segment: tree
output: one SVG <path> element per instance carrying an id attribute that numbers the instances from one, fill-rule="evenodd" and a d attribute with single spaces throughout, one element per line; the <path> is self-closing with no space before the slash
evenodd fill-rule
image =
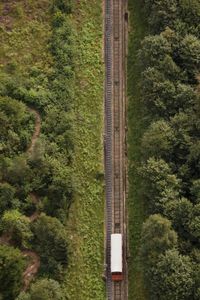
<path id="1" fill-rule="evenodd" d="M 171 71 L 166 67 L 166 59 L 161 63 L 160 68 L 150 67 L 146 68 L 142 73 L 142 80 L 141 84 L 143 100 L 146 106 L 147 114 L 150 114 L 153 119 L 157 118 L 162 117 L 169 119 L 169 117 L 174 116 L 178 111 L 183 112 L 189 109 L 191 110 L 191 107 L 197 103 L 198 96 L 194 89 L 190 85 L 181 83 L 177 80 L 172 80 L 175 75 L 181 77 L 180 72 L 176 71 Z"/>
<path id="2" fill-rule="evenodd" d="M 199 244 L 200 244 L 200 203 L 199 203 L 193 207 L 191 221 L 189 225 L 192 235 L 196 238 Z"/>
<path id="3" fill-rule="evenodd" d="M 171 115 L 175 114 L 174 105 L 176 94 L 176 88 L 173 82 L 165 78 L 164 74 L 158 70 L 154 67 L 148 67 L 142 74 L 142 92 L 143 100 L 146 106 L 147 114 L 151 114 L 151 118 L 160 117 L 167 117 Z"/>
<path id="4" fill-rule="evenodd" d="M 5 183 L 0 183 L 0 214 L 3 214 L 5 210 L 9 210 L 10 209 L 19 207 L 19 202 L 15 197 L 16 189 L 8 183 L 4 182 Z"/>
<path id="5" fill-rule="evenodd" d="M 163 75 L 164 73 L 165 78 L 174 82 L 182 79 L 183 81 L 185 78 L 184 74 L 181 70 L 180 67 L 176 64 L 171 55 L 166 55 L 163 60 L 163 61 L 160 62 L 159 66 L 159 70 Z M 161 33 L 163 37 L 167 36 L 167 28 L 166 31 L 162 33 Z"/>
<path id="6" fill-rule="evenodd" d="M 70 12 L 71 14 L 72 9 L 72 5 L 73 1 L 71 0 L 66 1 L 64 0 L 54 0 L 53 3 L 53 9 L 55 12 L 57 8 L 58 9 L 65 13 L 69 14 Z"/>
<path id="7" fill-rule="evenodd" d="M 180 180 L 172 172 L 170 167 L 164 160 L 151 157 L 147 161 L 139 170 L 142 178 L 143 184 L 143 192 L 147 200 L 149 210 L 154 213 L 159 212 L 163 212 L 166 203 L 172 200 L 179 198 Z"/>
<path id="8" fill-rule="evenodd" d="M 5 154 L 11 156 L 16 153 L 23 152 L 27 146 L 30 139 L 33 128 L 33 123 L 34 119 L 32 115 L 28 112 L 26 107 L 23 103 L 8 97 L 0 97 L 0 121 L 1 145 L 0 143 L 1 151 Z"/>
<path id="9" fill-rule="evenodd" d="M 179 168 L 184 165 L 186 164 L 192 142 L 193 131 L 194 129 L 193 123 L 191 120 L 192 116 L 188 113 L 180 112 L 170 119 L 170 124 L 174 131 L 175 137 L 173 145 L 173 161 L 176 168 L 177 173 L 181 174 L 181 172 L 179 172 Z M 181 178 L 185 175 L 183 174 L 184 175 L 180 176 Z M 188 181 L 190 180 L 185 180 Z"/>
<path id="10" fill-rule="evenodd" d="M 25 293 L 23 292 L 18 296 L 17 300 L 63 300 L 65 299 L 64 295 L 62 291 L 61 287 L 57 281 L 51 279 L 47 279 L 46 278 L 38 280 L 31 286 L 29 293 Z"/>
<path id="11" fill-rule="evenodd" d="M 160 157 L 170 159 L 170 155 L 172 151 L 172 147 L 174 139 L 174 134 L 173 130 L 170 126 L 169 123 L 162 119 L 156 122 L 152 122 L 151 124 L 144 134 L 142 138 L 142 142 L 141 144 L 142 150 L 144 157 L 151 157 L 149 156 Z"/>
<path id="12" fill-rule="evenodd" d="M 20 213 L 20 212 L 16 210 L 13 210 L 5 212 L 2 218 L 2 224 L 3 232 L 7 234 L 11 235 L 12 239 L 18 246 L 26 248 L 28 247 L 32 237 L 32 233 L 30 227 L 30 222 L 28 218 Z"/>
<path id="13" fill-rule="evenodd" d="M 0 292 L 2 295 L 4 300 L 14 300 L 15 298 L 18 294 L 19 293 L 22 286 L 22 277 L 25 265 L 25 262 L 23 257 L 21 253 L 18 249 L 8 246 L 2 245 L 0 245 Z"/>
<path id="14" fill-rule="evenodd" d="M 189 151 L 190 152 L 188 158 L 188 163 L 191 167 L 192 171 L 192 174 L 194 178 L 199 176 L 200 168 L 200 141 L 198 139 L 198 134 L 197 137 L 197 141 L 194 141 L 194 134 L 193 136 L 193 142 L 191 144 Z"/>
<path id="15" fill-rule="evenodd" d="M 37 164 L 33 161 L 29 162 L 33 165 L 34 169 L 33 171 L 35 176 L 33 176 L 32 183 L 32 189 L 37 190 L 39 195 L 43 197 L 45 196 L 44 207 L 44 211 L 49 215 L 57 217 L 62 221 L 66 221 L 67 214 L 66 213 L 71 203 L 72 198 L 73 186 L 71 170 L 68 159 L 63 156 L 63 153 L 59 153 L 53 155 L 50 152 L 49 156 L 46 152 L 45 158 L 41 160 L 40 164 L 39 169 Z M 47 143 L 47 152 L 52 151 L 57 148 L 60 151 L 60 147 L 54 147 L 55 145 L 51 143 L 49 146 Z M 65 220 L 60 216 L 65 214 Z"/>
<path id="16" fill-rule="evenodd" d="M 180 235 L 182 237 L 188 238 L 189 226 L 190 223 L 192 218 L 193 205 L 192 204 L 189 200 L 185 198 L 180 198 L 182 199 L 174 199 L 174 200 L 167 203 L 165 207 L 164 212 L 165 216 L 172 221 L 173 226 L 175 229 Z"/>
<path id="17" fill-rule="evenodd" d="M 177 235 L 175 231 L 171 227 L 171 222 L 167 219 L 159 215 L 151 215 L 145 222 L 142 227 L 141 246 L 141 258 L 143 262 L 147 269 L 148 269 L 155 264 L 157 260 L 159 255 L 165 253 L 166 250 L 172 249 L 177 246 Z"/>
<path id="18" fill-rule="evenodd" d="M 71 168 L 65 164 L 65 168 L 63 168 L 63 165 L 59 160 L 55 159 L 51 159 L 49 156 L 50 169 L 51 167 L 52 174 L 52 178 L 51 182 L 48 187 L 47 195 L 49 200 L 47 204 L 46 202 L 45 209 L 49 215 L 58 216 L 58 211 L 61 209 L 65 209 L 63 210 L 67 211 L 71 203 L 73 186 L 72 188 Z"/>
<path id="19" fill-rule="evenodd" d="M 60 279 L 59 278 L 67 264 L 68 259 L 67 250 L 67 234 L 64 226 L 60 222 L 59 220 L 53 217 L 46 216 L 45 214 L 41 214 L 37 220 L 32 226 L 34 235 L 34 242 L 36 250 L 39 254 L 41 259 L 41 271 L 45 273 L 49 273 L 56 278 Z"/>
<path id="20" fill-rule="evenodd" d="M 200 203 L 200 179 L 195 179 L 197 180 L 193 180 L 191 190 L 191 194 L 192 194 L 194 198 L 193 198 L 195 203 Z"/>
<path id="21" fill-rule="evenodd" d="M 200 250 L 196 248 L 194 248 L 191 254 L 191 257 L 193 261 L 194 269 L 194 281 L 195 285 L 194 290 L 194 300 L 199 300 L 200 298 L 200 267 L 199 269 L 200 263 Z"/>
<path id="22" fill-rule="evenodd" d="M 200 41 L 196 36 L 190 35 L 186 35 L 186 36 L 183 40 L 180 47 L 180 54 L 181 66 L 188 72 L 192 74 L 194 74 L 200 70 Z"/>
<path id="23" fill-rule="evenodd" d="M 149 67 L 159 67 L 161 62 L 165 59 L 166 55 L 170 55 L 172 52 L 170 43 L 165 38 L 164 36 L 160 35 L 157 35 L 153 36 L 146 36 L 142 42 L 141 49 L 139 52 L 139 60 L 144 70 Z"/>
<path id="24" fill-rule="evenodd" d="M 174 21 L 176 18 L 178 13 L 177 8 L 177 1 L 175 0 L 145 0 L 145 9 L 148 20 L 150 24 L 151 31 L 155 32 L 159 32 L 163 30 L 166 26 L 172 26 Z"/>
<path id="25" fill-rule="evenodd" d="M 17 156 L 11 161 L 9 166 L 8 168 L 7 177 L 6 179 L 13 184 L 24 185 L 24 182 L 28 182 L 30 178 L 31 171 L 28 164 L 27 163 L 27 159 L 25 155 L 20 155 L 22 156 Z"/>
<path id="26" fill-rule="evenodd" d="M 189 257 L 187 256 L 180 255 L 178 251 L 174 249 L 167 251 L 159 257 L 157 262 L 155 266 L 151 268 L 151 277 L 149 278 L 151 283 L 151 287 L 152 299 L 157 300 L 180 300 L 178 299 L 187 300 L 192 299 L 194 283 L 193 276 L 193 266 L 191 261 Z"/>
<path id="27" fill-rule="evenodd" d="M 181 16 L 187 24 L 193 27 L 198 27 L 198 26 L 200 23 L 200 5 L 199 0 L 180 0 L 179 3 L 180 14 Z"/>

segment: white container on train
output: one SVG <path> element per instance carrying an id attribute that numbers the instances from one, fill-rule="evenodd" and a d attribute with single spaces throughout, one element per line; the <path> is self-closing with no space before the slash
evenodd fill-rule
<path id="1" fill-rule="evenodd" d="M 112 280 L 115 281 L 119 281 L 123 280 L 123 267 L 122 246 L 123 248 L 122 241 L 122 234 L 111 234 L 111 268 Z"/>

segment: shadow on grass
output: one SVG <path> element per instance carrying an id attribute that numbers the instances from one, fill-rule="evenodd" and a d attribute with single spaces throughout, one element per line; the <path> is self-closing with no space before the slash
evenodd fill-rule
<path id="1" fill-rule="evenodd" d="M 128 201 L 129 223 L 129 243 L 130 257 L 128 262 L 129 268 L 129 300 L 144 300 L 148 299 L 144 286 L 141 263 L 139 261 L 139 252 L 141 233 L 142 224 L 144 220 L 145 216 L 144 201 L 142 197 L 142 188 L 140 180 L 137 175 L 136 168 L 140 161 L 141 155 L 140 140 L 146 126 L 144 120 L 143 105 L 141 101 L 140 84 L 141 75 L 140 74 L 140 69 L 137 63 L 137 55 L 141 40 L 143 39 L 147 32 L 147 28 L 142 10 L 142 5 L 140 0 L 129 0 L 129 13 L 130 17 L 129 22 L 129 43 L 128 66 L 128 143 L 129 174 L 129 194 Z"/>

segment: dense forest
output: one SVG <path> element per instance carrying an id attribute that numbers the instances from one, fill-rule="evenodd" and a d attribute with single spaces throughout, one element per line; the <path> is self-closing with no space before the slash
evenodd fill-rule
<path id="1" fill-rule="evenodd" d="M 143 107 L 143 117 L 142 121 L 144 129 L 140 139 L 140 160 L 136 165 L 136 172 L 141 184 L 140 196 L 144 199 L 146 220 L 143 225 L 140 243 L 140 258 L 146 289 L 148 293 L 147 299 L 160 300 L 181 299 L 179 300 L 200 299 L 200 4 L 198 0 L 154 0 L 144 0 L 142 10 L 147 24 L 145 38 L 141 41 L 140 48 L 137 52 L 135 64 L 141 75 L 139 83 L 141 107 Z"/>

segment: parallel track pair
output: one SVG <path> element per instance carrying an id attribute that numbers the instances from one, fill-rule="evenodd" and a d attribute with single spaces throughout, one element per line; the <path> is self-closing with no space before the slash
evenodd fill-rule
<path id="1" fill-rule="evenodd" d="M 125 221 L 124 205 L 126 173 L 124 163 L 125 165 L 125 110 L 124 87 L 124 75 L 125 77 L 124 63 L 124 5 L 122 0 L 105 0 L 105 65 L 106 69 L 105 92 L 105 169 L 106 191 L 106 210 L 107 214 L 106 233 L 106 263 L 107 269 L 106 273 L 107 291 L 107 300 L 127 300 L 126 258 L 126 234 L 124 225 Z M 124 240 L 124 253 L 123 258 L 124 280 L 120 282 L 112 282 L 110 267 L 111 255 L 111 240 L 110 238 L 112 233 L 122 233 Z"/>

